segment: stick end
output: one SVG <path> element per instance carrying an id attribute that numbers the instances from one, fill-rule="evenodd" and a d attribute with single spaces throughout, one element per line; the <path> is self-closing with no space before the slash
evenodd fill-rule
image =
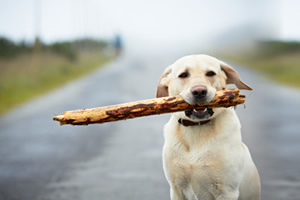
<path id="1" fill-rule="evenodd" d="M 59 121 L 63 120 L 64 116 L 65 115 L 58 115 L 54 117 L 53 120 L 58 121 Z"/>
<path id="2" fill-rule="evenodd" d="M 60 125 L 65 125 L 66 123 L 64 120 L 64 115 L 58 115 L 54 117 L 53 120 L 55 121 L 59 121 L 60 123 Z"/>

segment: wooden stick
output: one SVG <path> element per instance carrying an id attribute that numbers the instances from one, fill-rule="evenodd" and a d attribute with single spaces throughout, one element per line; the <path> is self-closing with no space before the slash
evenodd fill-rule
<path id="1" fill-rule="evenodd" d="M 64 112 L 60 115 L 53 118 L 53 120 L 59 121 L 61 125 L 69 124 L 74 125 L 85 125 L 97 123 L 102 123 L 133 118 L 145 116 L 153 115 L 176 112 L 194 108 L 197 109 L 205 108 L 222 107 L 226 107 L 235 106 L 239 104 L 243 104 L 245 100 L 245 95 L 239 94 L 239 89 L 226 89 L 228 90 L 217 91 L 215 96 L 211 102 L 207 104 L 199 103 L 195 105 L 191 105 L 185 102 L 182 97 L 179 96 L 159 98 L 128 103 L 104 107 L 77 110 Z"/>

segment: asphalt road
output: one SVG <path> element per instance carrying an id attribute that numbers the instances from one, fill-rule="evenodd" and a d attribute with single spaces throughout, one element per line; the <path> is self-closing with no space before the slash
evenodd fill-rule
<path id="1" fill-rule="evenodd" d="M 4 116 L 0 118 L 0 200 L 52 200 L 145 199 L 169 199 L 169 187 L 163 173 L 161 155 L 163 140 L 162 127 L 168 121 L 169 115 L 154 116 L 104 124 L 79 127 L 71 126 L 59 126 L 57 122 L 52 121 L 54 113 L 58 114 L 66 110 L 95 107 L 145 99 L 155 97 L 156 84 L 164 68 L 180 57 L 190 52 L 155 52 L 129 52 L 105 67 L 87 76 L 21 106 Z M 254 92 L 247 92 L 246 108 L 239 106 L 237 111 L 241 121 L 244 142 L 248 145 L 261 176 L 262 182 L 262 200 L 275 200 L 280 199 L 293 200 L 300 199 L 300 163 L 299 159 L 300 151 L 300 91 L 272 83 L 260 75 L 242 68 L 236 68 L 245 82 L 254 88 Z"/>

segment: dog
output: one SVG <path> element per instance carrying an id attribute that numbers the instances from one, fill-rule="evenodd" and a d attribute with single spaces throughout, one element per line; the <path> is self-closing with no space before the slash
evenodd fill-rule
<path id="1" fill-rule="evenodd" d="M 212 109 L 194 109 L 173 113 L 170 119 L 164 128 L 164 134 L 165 142 L 163 148 L 163 166 L 165 174 L 170 186 L 170 195 L 172 200 L 259 200 L 261 191 L 259 174 L 247 147 L 241 140 L 241 126 L 238 118 L 233 108 L 214 108 Z M 242 82 L 237 72 L 229 65 L 213 57 L 206 55 L 192 55 L 181 58 L 167 68 L 161 76 L 157 89 L 157 97 L 162 97 L 180 95 L 188 104 L 207 103 L 211 101 L 215 95 L 216 91 L 225 89 L 227 84 L 235 84 L 238 89 L 253 90 L 249 86 Z"/>

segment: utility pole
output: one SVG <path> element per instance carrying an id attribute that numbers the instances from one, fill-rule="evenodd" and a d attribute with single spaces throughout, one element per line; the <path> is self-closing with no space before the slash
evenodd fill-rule
<path id="1" fill-rule="evenodd" d="M 33 51 L 35 52 L 39 52 L 41 48 L 40 35 L 39 37 L 40 33 L 40 8 L 41 10 L 40 4 L 40 0 L 35 0 L 34 3 L 34 26 L 35 38 L 33 47 Z"/>

